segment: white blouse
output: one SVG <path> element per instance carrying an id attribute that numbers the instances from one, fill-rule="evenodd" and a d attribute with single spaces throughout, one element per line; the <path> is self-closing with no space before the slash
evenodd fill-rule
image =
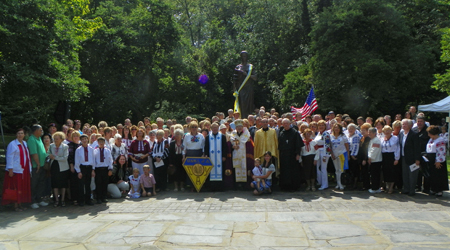
<path id="1" fill-rule="evenodd" d="M 8 171 L 12 168 L 14 173 L 22 174 L 23 173 L 23 169 L 20 163 L 20 151 L 19 147 L 20 143 L 17 139 L 12 141 L 8 144 L 6 158 L 6 166 L 5 170 Z M 28 149 L 27 144 L 24 140 L 23 142 L 23 149 L 24 154 L 28 154 L 28 156 L 25 155 L 23 156 L 30 157 Z M 29 158 L 29 168 L 31 174 L 31 158 Z"/>
<path id="2" fill-rule="evenodd" d="M 312 139 L 309 143 L 309 146 L 307 146 L 305 141 L 304 139 L 304 144 L 305 144 L 301 149 L 301 156 L 316 155 L 315 160 L 318 160 L 319 158 L 319 150 L 316 150 L 317 141 L 313 140 Z"/>
<path id="3" fill-rule="evenodd" d="M 383 132 L 379 133 L 377 131 L 377 137 L 381 140 L 379 141 L 383 141 L 385 137 L 385 134 Z"/>
<path id="4" fill-rule="evenodd" d="M 348 140 L 346 136 L 344 135 L 340 135 L 337 137 L 336 137 L 332 134 L 330 134 L 330 137 L 334 156 L 337 157 L 347 151 L 345 145 L 346 144 L 348 144 Z"/>
<path id="5" fill-rule="evenodd" d="M 122 142 L 120 146 L 118 146 L 114 143 L 112 146 L 111 152 L 113 160 L 115 160 L 121 155 L 125 155 L 126 158 L 128 158 L 128 151 L 126 145 L 123 143 Z"/>
<path id="6" fill-rule="evenodd" d="M 125 145 L 127 149 L 128 150 L 133 140 L 129 139 L 122 139 L 122 143 L 125 144 Z"/>
<path id="7" fill-rule="evenodd" d="M 444 139 L 445 143 L 447 144 L 449 140 L 449 136 L 448 132 L 444 133 L 441 133 L 439 136 Z"/>
<path id="8" fill-rule="evenodd" d="M 445 142 L 443 138 L 442 137 L 438 137 L 436 140 L 430 139 L 428 142 L 427 147 L 426 149 L 427 153 L 436 153 L 436 162 L 445 162 L 446 160 L 446 151 Z"/>
<path id="9" fill-rule="evenodd" d="M 359 136 L 356 132 L 351 136 L 349 137 L 347 132 L 347 138 L 349 145 L 349 149 L 351 157 L 352 156 L 357 156 L 359 151 L 359 145 L 361 140 L 361 136 Z"/>
<path id="10" fill-rule="evenodd" d="M 396 159 L 398 161 L 400 158 L 400 147 L 398 137 L 393 135 L 389 140 L 384 140 L 386 139 L 381 140 L 382 152 L 383 153 L 394 153 L 395 157 L 395 161 Z"/>
<path id="11" fill-rule="evenodd" d="M 183 140 L 183 147 L 184 145 L 183 155 L 187 154 L 186 153 L 186 150 L 199 150 L 201 149 L 203 151 L 205 143 L 205 139 L 201 133 L 199 133 L 194 136 L 189 133 L 187 134 L 186 134 Z"/>

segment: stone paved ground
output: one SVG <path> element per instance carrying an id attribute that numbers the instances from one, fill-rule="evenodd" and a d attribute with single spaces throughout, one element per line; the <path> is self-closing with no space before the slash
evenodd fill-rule
<path id="1" fill-rule="evenodd" d="M 221 193 L 191 193 L 169 192 L 159 194 L 156 198 L 132 200 L 125 199 L 113 200 L 106 204 L 92 206 L 57 208 L 50 207 L 18 213 L 7 210 L 0 213 L 0 249 L 184 249 L 393 249 L 450 249 L 450 193 L 439 199 L 421 194 L 411 197 L 398 194 L 391 195 L 383 194 L 371 195 L 367 192 L 347 191 L 343 193 L 329 190 L 315 193 L 310 192 L 278 193 L 257 198 L 248 192 L 233 191 Z"/>

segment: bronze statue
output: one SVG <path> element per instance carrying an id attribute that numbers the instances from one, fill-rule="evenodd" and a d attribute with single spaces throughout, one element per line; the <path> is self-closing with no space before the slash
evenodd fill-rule
<path id="1" fill-rule="evenodd" d="M 254 101 L 253 82 L 257 80 L 257 77 L 252 65 L 247 62 L 248 58 L 248 54 L 246 51 L 242 51 L 240 54 L 242 62 L 243 63 L 236 66 L 234 72 L 234 95 L 236 99 L 234 108 L 234 112 L 240 112 L 241 117 L 245 118 L 254 111 Z"/>

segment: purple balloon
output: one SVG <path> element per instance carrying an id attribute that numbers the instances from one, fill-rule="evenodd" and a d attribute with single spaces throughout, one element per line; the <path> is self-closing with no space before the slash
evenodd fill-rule
<path id="1" fill-rule="evenodd" d="M 206 74 L 202 74 L 201 76 L 200 74 L 199 81 L 200 83 L 204 85 L 205 84 L 209 81 L 209 79 L 207 75 Z"/>

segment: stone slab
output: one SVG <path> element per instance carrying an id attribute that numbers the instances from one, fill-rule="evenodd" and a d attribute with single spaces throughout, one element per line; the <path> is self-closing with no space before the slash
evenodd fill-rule
<path id="1" fill-rule="evenodd" d="M 311 238 L 314 239 L 324 239 L 329 240 L 338 238 L 349 237 L 364 236 L 368 234 L 366 230 L 357 225 L 349 223 L 344 223 L 339 222 L 335 223 L 307 223 L 306 226 L 312 233 Z"/>
<path id="2" fill-rule="evenodd" d="M 371 245 L 377 243 L 377 242 L 373 237 L 367 236 L 356 236 L 354 237 L 346 237 L 338 239 L 331 240 L 330 239 L 329 244 L 334 247 L 352 245 L 359 245 L 364 246 Z"/>
<path id="3" fill-rule="evenodd" d="M 239 213 L 232 212 L 228 213 L 215 213 L 210 215 L 210 218 L 217 221 L 225 221 L 242 222 L 246 222 L 244 221 L 251 222 L 258 222 L 265 221 L 265 213 L 249 213 L 245 212 Z"/>
<path id="4" fill-rule="evenodd" d="M 450 244 L 450 238 L 446 235 L 429 235 L 422 233 L 400 232 L 402 233 L 396 233 L 387 235 L 393 243 L 409 243 L 422 242 L 430 244 L 444 244 L 442 243 Z"/>
<path id="5" fill-rule="evenodd" d="M 20 221 L 9 222 L 7 223 L 3 222 L 1 223 L 0 232 L 0 241 L 3 240 L 8 240 L 18 239 L 34 232 L 42 228 L 43 227 L 50 225 L 56 222 L 57 221 L 52 221 L 48 220 L 46 221 L 26 220 L 22 221 L 18 220 Z"/>
<path id="6" fill-rule="evenodd" d="M 83 221 L 79 222 L 69 221 L 63 222 L 57 222 L 43 228 L 38 231 L 26 236 L 26 240 L 31 241 L 35 241 L 40 242 L 44 241 L 49 242 L 69 242 L 80 243 L 82 242 L 107 225 L 108 223 L 97 221 Z M 25 236 L 20 238 L 25 238 Z"/>
<path id="7" fill-rule="evenodd" d="M 282 212 L 269 212 L 268 215 L 268 221 L 281 222 L 289 222 L 293 221 L 306 222 L 325 221 L 329 221 L 330 219 L 326 213 L 324 212 L 292 212 L 288 213 Z"/>
<path id="8" fill-rule="evenodd" d="M 144 221 L 142 222 L 141 222 L 135 227 L 126 233 L 126 236 L 132 236 L 136 237 L 137 236 L 143 236 L 150 237 L 152 236 L 159 237 L 170 223 L 163 223 L 157 222 L 157 223 L 149 221 Z"/>
<path id="9" fill-rule="evenodd" d="M 201 221 L 206 219 L 207 214 L 193 213 L 163 213 L 165 214 L 157 213 L 150 213 L 145 219 L 145 220 L 150 221 Z"/>
<path id="10" fill-rule="evenodd" d="M 425 249 L 430 250 L 439 250 L 448 249 L 448 244 L 447 246 L 443 245 L 439 246 L 427 245 L 407 245 L 403 246 L 395 246 L 391 249 L 394 250 L 421 250 Z"/>
<path id="11" fill-rule="evenodd" d="M 135 213 L 131 214 L 123 213 L 116 213 L 114 214 L 102 214 L 98 215 L 94 218 L 91 220 L 98 221 L 103 221 L 101 220 L 108 221 L 141 221 L 146 219 L 150 216 L 147 214 L 139 214 Z"/>
<path id="12" fill-rule="evenodd" d="M 372 225 L 376 228 L 381 230 L 386 234 L 392 234 L 392 232 L 388 233 L 385 232 L 387 231 L 402 232 L 420 232 L 426 234 L 435 234 L 439 233 L 437 230 L 428 224 L 420 222 L 372 222 Z"/>
<path id="13" fill-rule="evenodd" d="M 415 212 L 393 212 L 392 215 L 396 218 L 400 220 L 419 221 L 436 221 L 440 222 L 445 221 L 450 221 L 450 215 L 444 212 L 436 211 L 431 213 Z"/>
<path id="14" fill-rule="evenodd" d="M 233 223 L 229 222 L 219 222 L 215 221 L 207 222 L 201 221 L 203 222 L 173 222 L 166 230 L 156 243 L 156 246 L 163 248 L 179 246 L 190 246 L 194 245 L 203 246 L 210 246 L 221 247 L 228 246 L 232 235 Z"/>
<path id="15" fill-rule="evenodd" d="M 0 242 L 0 250 L 19 250 L 20 248 L 19 243 L 16 241 L 3 241 L 5 242 Z"/>
<path id="16" fill-rule="evenodd" d="M 53 242 L 43 242 L 25 241 L 21 240 L 19 243 L 21 249 L 45 250 L 53 250 L 66 249 L 70 248 L 74 249 L 76 248 L 81 250 L 86 249 L 83 245 L 74 243 Z"/>
<path id="17" fill-rule="evenodd" d="M 394 218 L 391 213 L 387 212 L 379 212 L 373 213 L 375 212 L 348 212 L 346 214 L 350 221 L 380 221 L 393 220 Z"/>
<path id="18" fill-rule="evenodd" d="M 307 239 L 301 223 L 297 222 L 237 222 L 234 227 L 233 234 L 231 241 L 231 246 L 234 247 L 270 247 L 277 246 L 281 247 L 304 246 L 309 246 Z"/>

